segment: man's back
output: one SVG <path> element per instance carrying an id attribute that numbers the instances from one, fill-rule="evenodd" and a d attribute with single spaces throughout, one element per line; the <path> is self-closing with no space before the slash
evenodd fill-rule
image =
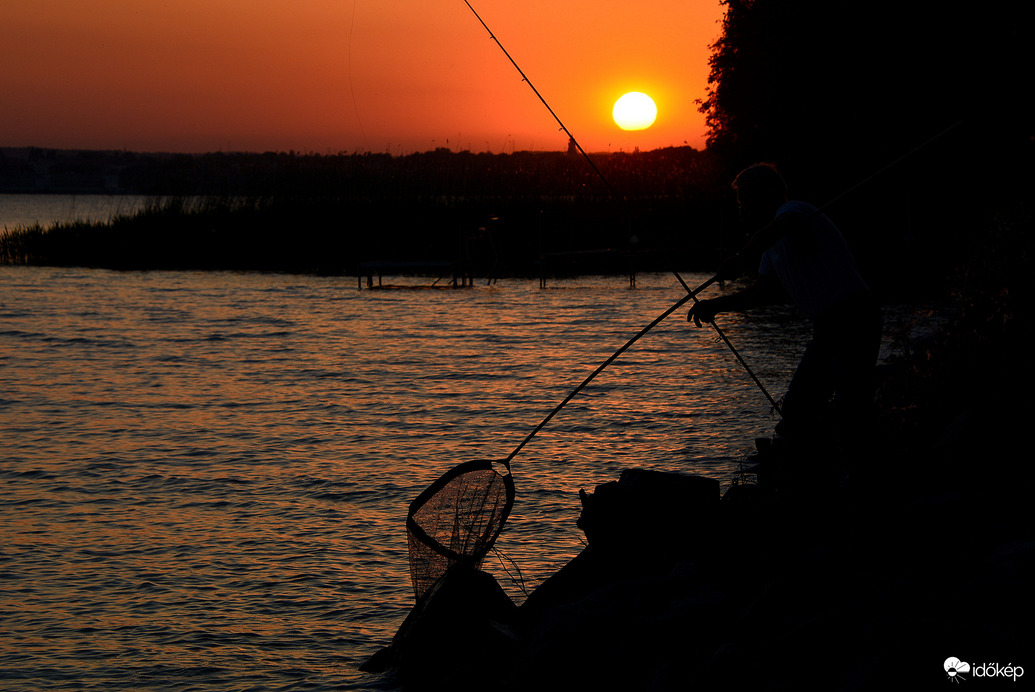
<path id="1" fill-rule="evenodd" d="M 762 254 L 759 269 L 760 274 L 777 278 L 794 301 L 811 320 L 819 317 L 839 303 L 869 289 L 858 271 L 847 244 L 837 227 L 811 204 L 798 201 L 790 201 L 781 206 L 777 213 L 777 218 L 793 215 L 791 229 Z"/>

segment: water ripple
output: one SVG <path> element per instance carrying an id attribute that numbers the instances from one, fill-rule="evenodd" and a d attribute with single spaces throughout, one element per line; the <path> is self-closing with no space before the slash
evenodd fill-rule
<path id="1" fill-rule="evenodd" d="M 586 280 L 544 292 L 532 281 L 467 291 L 405 292 L 357 291 L 351 279 L 189 272 L 145 273 L 0 267 L 1 431 L 8 454 L 0 470 L 5 490 L 0 509 L 5 528 L 0 559 L 7 647 L 0 654 L 0 687 L 13 690 L 387 689 L 393 682 L 360 673 L 356 666 L 390 639 L 412 603 L 403 521 L 408 503 L 434 479 L 462 460 L 506 457 L 560 400 L 598 364 L 681 294 L 668 277 L 642 277 L 637 291 L 619 290 L 609 280 Z M 719 343 L 673 319 L 659 327 L 600 376 L 523 449 L 513 463 L 519 501 L 498 546 L 533 585 L 581 550 L 578 490 L 612 480 L 630 465 L 727 477 L 751 441 L 772 426 L 766 404 Z M 726 331 L 775 389 L 781 390 L 807 331 L 793 315 L 776 311 L 786 353 L 772 357 L 770 322 L 732 319 Z M 487 565 L 516 598 L 518 589 L 497 565 Z"/>

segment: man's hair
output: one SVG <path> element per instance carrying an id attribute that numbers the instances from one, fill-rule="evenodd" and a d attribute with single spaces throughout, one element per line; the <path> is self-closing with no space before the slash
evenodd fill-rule
<path id="1" fill-rule="evenodd" d="M 735 179 L 731 187 L 742 195 L 755 199 L 786 199 L 788 193 L 785 180 L 773 163 L 759 163 L 751 166 L 742 171 Z"/>

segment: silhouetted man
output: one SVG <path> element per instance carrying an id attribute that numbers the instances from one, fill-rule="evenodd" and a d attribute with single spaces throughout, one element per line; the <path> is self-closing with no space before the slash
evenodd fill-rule
<path id="1" fill-rule="evenodd" d="M 813 323 L 813 336 L 794 374 L 781 406 L 783 419 L 775 428 L 783 443 L 797 449 L 828 441 L 831 431 L 839 444 L 854 444 L 864 440 L 852 440 L 867 421 L 872 402 L 874 368 L 879 349 L 882 327 L 880 310 L 858 270 L 844 238 L 834 224 L 813 205 L 799 201 L 788 201 L 786 184 L 778 171 L 770 164 L 757 164 L 741 172 L 733 183 L 743 221 L 754 234 L 742 251 L 722 265 L 719 276 L 728 276 L 758 260 L 759 281 L 743 291 L 696 303 L 687 316 L 697 324 L 713 321 L 716 313 L 738 311 L 767 302 L 782 288 Z"/>

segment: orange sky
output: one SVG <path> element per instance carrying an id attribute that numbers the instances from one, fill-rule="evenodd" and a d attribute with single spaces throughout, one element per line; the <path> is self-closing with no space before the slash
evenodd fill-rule
<path id="1" fill-rule="evenodd" d="M 563 150 L 568 142 L 552 118 L 462 0 L 37 0 L 0 4 L 0 145 L 152 151 L 369 151 L 402 154 L 442 147 L 476 151 Z M 568 0 L 471 0 L 472 4 L 586 151 L 626 151 L 684 144 L 703 148 L 705 127 L 694 100 L 705 96 L 710 44 L 719 36 L 722 11 L 717 0 Z M 632 90 L 647 92 L 658 103 L 658 121 L 641 132 L 623 132 L 611 120 L 611 105 L 621 94 Z"/>

